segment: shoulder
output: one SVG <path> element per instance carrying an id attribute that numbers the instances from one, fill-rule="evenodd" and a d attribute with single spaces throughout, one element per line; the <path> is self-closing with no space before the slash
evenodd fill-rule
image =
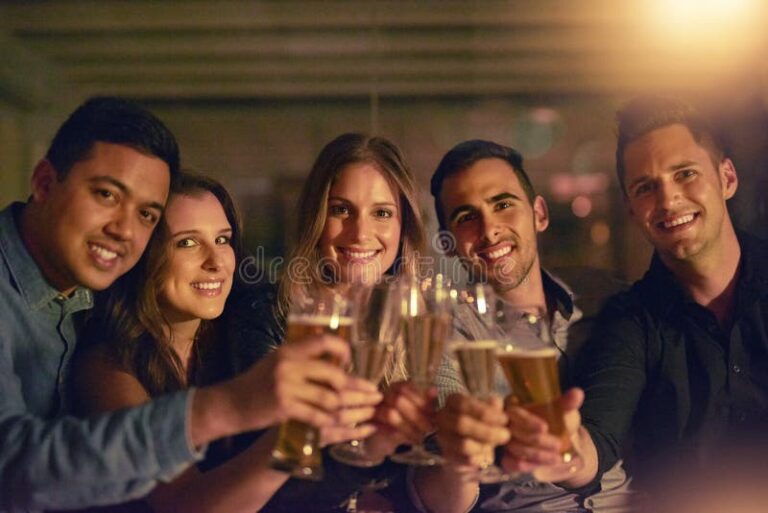
<path id="1" fill-rule="evenodd" d="M 72 381 L 74 390 L 76 409 L 80 414 L 90 414 L 120 409 L 139 405 L 147 402 L 150 398 L 148 391 L 143 387 L 136 376 L 122 368 L 104 345 L 93 345 L 78 355 L 73 367 Z"/>

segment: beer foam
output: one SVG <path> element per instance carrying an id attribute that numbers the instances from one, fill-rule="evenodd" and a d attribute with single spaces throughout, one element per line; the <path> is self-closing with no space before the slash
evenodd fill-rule
<path id="1" fill-rule="evenodd" d="M 290 324 L 298 324 L 312 326 L 331 326 L 332 322 L 339 326 L 350 326 L 352 323 L 352 318 L 348 316 L 318 315 L 308 314 L 289 314 L 287 321 Z"/>
<path id="2" fill-rule="evenodd" d="M 507 345 L 499 347 L 499 356 L 509 355 L 519 358 L 539 358 L 552 356 L 557 357 L 559 352 L 554 348 L 549 348 L 549 347 L 531 350 L 518 347 L 508 343 Z"/>
<path id="3" fill-rule="evenodd" d="M 455 341 L 450 344 L 449 348 L 453 351 L 464 349 L 475 349 L 479 350 L 484 349 L 496 349 L 500 346 L 497 341 L 492 339 L 487 340 L 467 341 L 465 340 Z"/>

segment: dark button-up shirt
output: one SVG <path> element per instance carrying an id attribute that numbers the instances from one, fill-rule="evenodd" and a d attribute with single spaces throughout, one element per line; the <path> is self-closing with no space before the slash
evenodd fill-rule
<path id="1" fill-rule="evenodd" d="M 82 507 L 120 501 L 145 494 L 159 479 L 170 479 L 195 458 L 189 447 L 185 430 L 189 397 L 188 392 L 165 397 L 141 407 L 82 420 L 65 415 L 68 399 L 66 394 L 70 359 L 77 343 L 77 314 L 93 306 L 92 292 L 81 288 L 66 298 L 48 284 L 21 240 L 16 223 L 24 205 L 14 204 L 0 212 L 0 511 L 32 511 L 44 509 Z"/>
<path id="2" fill-rule="evenodd" d="M 768 243 L 739 233 L 742 255 L 736 290 L 736 304 L 731 328 L 722 329 L 711 312 L 691 299 L 656 254 L 646 275 L 626 293 L 615 298 L 602 313 L 595 336 L 582 353 L 578 380 L 585 389 L 586 400 L 582 410 L 583 421 L 597 446 L 600 473 L 610 467 L 619 456 L 628 433 L 632 432 L 638 476 L 660 464 L 659 458 L 684 460 L 692 464 L 703 462 L 720 443 L 755 433 L 768 422 Z"/>

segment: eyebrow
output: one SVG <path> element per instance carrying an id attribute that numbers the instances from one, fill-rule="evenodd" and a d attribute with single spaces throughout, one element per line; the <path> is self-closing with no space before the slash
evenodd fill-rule
<path id="1" fill-rule="evenodd" d="M 101 176 L 96 176 L 89 179 L 91 183 L 107 182 L 120 190 L 124 195 L 129 196 L 133 195 L 131 190 L 122 182 L 118 180 L 113 177 L 106 175 L 99 175 Z M 163 213 L 165 208 L 163 204 L 154 201 L 148 203 L 149 208 L 157 209 L 160 213 Z"/>
<path id="2" fill-rule="evenodd" d="M 183 230 L 172 234 L 170 237 L 175 238 L 181 235 L 193 235 L 201 233 L 201 231 L 193 229 L 194 230 Z M 232 233 L 233 229 L 230 227 L 228 228 L 224 228 L 220 229 L 217 233 L 218 234 Z"/>
<path id="3" fill-rule="evenodd" d="M 492 204 L 505 199 L 510 199 L 518 201 L 521 201 L 521 199 L 518 195 L 508 192 L 503 192 L 498 194 L 484 200 L 485 204 Z M 475 210 L 474 206 L 464 204 L 457 207 L 453 210 L 449 218 L 450 222 L 454 221 L 458 216 L 465 212 Z"/>
<path id="4" fill-rule="evenodd" d="M 693 166 L 697 166 L 701 163 L 694 161 L 690 160 L 686 160 L 670 166 L 669 171 L 673 172 Z M 641 176 L 626 186 L 627 190 L 630 190 L 638 184 L 649 180 L 649 176 Z"/>
<path id="5" fill-rule="evenodd" d="M 333 200 L 342 202 L 347 203 L 352 203 L 351 201 L 342 197 L 334 196 L 330 196 L 327 201 L 331 201 Z M 391 202 L 377 202 L 372 205 L 377 206 L 389 206 L 397 208 L 397 203 Z"/>

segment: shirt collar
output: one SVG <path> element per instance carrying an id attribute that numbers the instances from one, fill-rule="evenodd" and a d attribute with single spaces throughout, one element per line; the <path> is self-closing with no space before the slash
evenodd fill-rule
<path id="1" fill-rule="evenodd" d="M 542 268 L 542 281 L 545 294 L 549 300 L 554 301 L 555 309 L 562 315 L 564 319 L 569 320 L 573 314 L 575 309 L 574 299 L 574 294 L 570 288 L 561 280 L 546 270 Z"/>
<path id="2" fill-rule="evenodd" d="M 19 233 L 18 222 L 25 204 L 20 202 L 16 202 L 3 209 L 0 213 L 0 251 L 8 269 L 12 282 L 31 309 L 41 309 L 53 301 L 66 304 L 66 309 L 71 312 L 92 307 L 93 303 L 93 296 L 90 290 L 80 287 L 68 298 L 63 298 L 60 292 L 49 284 L 24 244 Z"/>

